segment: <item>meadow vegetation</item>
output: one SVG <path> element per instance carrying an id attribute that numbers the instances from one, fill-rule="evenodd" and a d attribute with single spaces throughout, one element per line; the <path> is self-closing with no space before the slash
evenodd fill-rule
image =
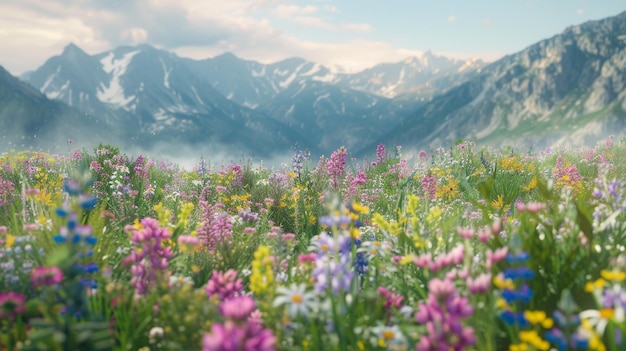
<path id="1" fill-rule="evenodd" d="M 59 156 L 37 152 L 12 152 L 0 156 L 0 350 L 448 350 L 620 350 L 625 348 L 626 268 L 626 140 L 610 139 L 596 146 L 579 148 L 561 147 L 528 154 L 509 149 L 480 148 L 468 141 L 405 158 L 400 147 L 390 149 L 380 144 L 369 160 L 353 159 L 345 148 L 339 148 L 327 158 L 314 159 L 304 150 L 295 150 L 292 164 L 270 168 L 249 163 L 214 165 L 202 158 L 192 170 L 140 156 L 132 159 L 110 144 Z"/>

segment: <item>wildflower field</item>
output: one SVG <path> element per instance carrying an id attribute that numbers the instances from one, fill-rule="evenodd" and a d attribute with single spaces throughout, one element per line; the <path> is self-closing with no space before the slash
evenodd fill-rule
<path id="1" fill-rule="evenodd" d="M 349 151 L 341 147 L 327 158 L 313 159 L 304 151 L 296 151 L 291 165 L 267 168 L 246 163 L 215 166 L 202 158 L 193 170 L 142 157 L 130 158 L 113 146 L 102 145 L 94 150 L 77 150 L 65 156 L 33 152 L 13 152 L 0 156 L 0 350 L 316 350 L 624 350 L 626 291 L 626 140 L 611 139 L 594 147 L 550 149 L 533 153 L 485 148 L 467 142 L 405 158 L 400 147 L 372 149 L 371 160 L 350 158 Z"/>

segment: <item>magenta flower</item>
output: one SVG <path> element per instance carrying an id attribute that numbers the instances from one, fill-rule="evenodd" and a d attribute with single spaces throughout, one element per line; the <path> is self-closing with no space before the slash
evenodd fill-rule
<path id="1" fill-rule="evenodd" d="M 467 279 L 467 286 L 470 293 L 475 294 L 480 293 L 484 293 L 488 292 L 491 282 L 491 273 L 485 273 L 480 275 L 475 278 L 471 278 L 471 277 Z"/>
<path id="2" fill-rule="evenodd" d="M 218 204 L 212 206 L 208 201 L 202 200 L 198 202 L 203 213 L 203 219 L 202 224 L 198 230 L 198 237 L 205 248 L 212 252 L 213 252 L 218 244 L 228 239 L 232 236 L 232 220 L 226 212 L 216 210 L 219 208 Z"/>
<path id="3" fill-rule="evenodd" d="M 222 315 L 226 318 L 230 319 L 237 322 L 246 321 L 250 315 L 254 310 L 256 306 L 254 299 L 249 296 L 245 295 L 243 296 L 233 297 L 229 299 L 224 300 L 220 305 L 220 311 Z"/>
<path id="4" fill-rule="evenodd" d="M 430 200 L 431 200 L 435 199 L 436 189 L 436 179 L 434 176 L 430 176 L 426 175 L 421 179 L 421 183 L 423 191 L 426 196 L 427 194 Z"/>
<path id="5" fill-rule="evenodd" d="M 60 268 L 53 266 L 51 267 L 36 267 L 32 272 L 31 277 L 31 281 L 34 287 L 38 288 L 42 286 L 52 286 L 61 283 L 63 278 L 63 274 Z"/>
<path id="6" fill-rule="evenodd" d="M 242 349 L 242 345 L 245 334 L 245 330 L 237 326 L 227 322 L 225 325 L 218 323 L 212 325 L 210 334 L 205 334 L 203 338 L 203 344 L 202 351 L 237 351 Z"/>
<path id="7" fill-rule="evenodd" d="M 216 323 L 212 325 L 210 334 L 205 334 L 203 338 L 203 344 L 202 351 L 273 351 L 276 340 L 271 331 L 265 329 L 256 323 L 252 323 L 244 327 L 240 327 L 230 322 L 223 323 L 225 324 Z"/>
<path id="8" fill-rule="evenodd" d="M 380 285 L 377 290 L 378 294 L 384 299 L 384 303 L 383 307 L 386 311 L 392 308 L 399 309 L 402 307 L 402 303 L 404 299 L 402 295 L 392 292 L 385 287 Z"/>
<path id="9" fill-rule="evenodd" d="M 340 185 L 339 182 L 339 177 L 343 176 L 345 170 L 345 166 L 347 162 L 347 152 L 343 146 L 332 153 L 326 165 L 327 167 L 327 173 L 330 177 L 329 181 L 332 188 L 336 188 Z"/>
<path id="10" fill-rule="evenodd" d="M 381 144 L 378 145 L 376 149 L 376 163 L 379 164 L 383 163 L 385 161 L 386 157 L 386 152 L 385 145 L 381 143 Z"/>
<path id="11" fill-rule="evenodd" d="M 429 282 L 429 294 L 426 302 L 420 302 L 418 306 L 415 318 L 418 323 L 425 325 L 426 329 L 426 333 L 422 335 L 416 348 L 418 351 L 455 350 L 461 350 L 468 346 L 474 345 L 476 341 L 472 328 L 464 326 L 461 319 L 470 316 L 473 312 L 473 308 L 469 303 L 468 298 L 458 296 L 457 290 L 452 282 L 435 278 Z"/>
<path id="12" fill-rule="evenodd" d="M 150 218 L 145 218 L 141 220 L 141 230 L 131 226 L 124 228 L 132 233 L 131 240 L 135 246 L 130 255 L 123 260 L 123 264 L 131 264 L 132 283 L 136 290 L 138 295 L 143 295 L 154 285 L 158 275 L 168 269 L 169 259 L 174 255 L 170 247 L 164 247 L 163 241 L 170 238 L 170 234 L 167 228 L 160 228 L 157 220 Z"/>
<path id="13" fill-rule="evenodd" d="M 239 296 L 223 301 L 219 308 L 222 314 L 227 320 L 224 324 L 218 323 L 212 324 L 211 333 L 204 334 L 202 351 L 271 351 L 275 350 L 276 339 L 272 332 L 264 328 L 260 323 L 258 313 L 254 311 L 255 307 L 255 301 L 249 296 Z"/>
<path id="14" fill-rule="evenodd" d="M 14 292 L 8 292 L 4 293 L 0 293 L 0 318 L 6 318 L 13 319 L 16 315 L 25 311 L 25 298 L 22 294 Z"/>
<path id="15" fill-rule="evenodd" d="M 214 270 L 211 277 L 207 283 L 205 290 L 209 298 L 216 295 L 220 301 L 221 301 L 238 296 L 243 292 L 243 285 L 241 279 L 237 279 L 237 272 L 231 269 L 224 273 L 219 272 Z"/>

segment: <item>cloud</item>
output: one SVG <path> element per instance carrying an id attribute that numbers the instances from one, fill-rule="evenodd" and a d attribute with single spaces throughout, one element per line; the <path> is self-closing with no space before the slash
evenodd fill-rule
<path id="1" fill-rule="evenodd" d="M 90 17 L 99 16 L 106 19 L 109 14 L 99 11 L 91 11 L 82 18 L 75 16 L 62 14 L 62 8 L 46 3 L 40 8 L 31 8 L 31 1 L 25 1 L 19 5 L 4 3 L 0 4 L 0 50 L 1 64 L 6 66 L 13 74 L 19 74 L 29 69 L 33 69 L 42 64 L 44 60 L 53 55 L 58 54 L 61 49 L 70 42 L 74 42 L 89 53 L 96 53 L 108 49 L 111 45 L 99 36 L 96 30 L 86 22 Z"/>
<path id="2" fill-rule="evenodd" d="M 291 5 L 279 5 L 272 9 L 271 13 L 278 18 L 306 26 L 328 30 L 334 30 L 341 29 L 353 32 L 368 32 L 372 30 L 371 24 L 363 23 L 347 23 L 339 24 L 333 21 L 332 15 L 338 12 L 337 7 L 330 5 L 324 5 L 321 7 L 310 5 L 303 6 Z"/>
<path id="3" fill-rule="evenodd" d="M 342 28 L 343 29 L 355 32 L 364 32 L 362 33 L 370 32 L 374 29 L 373 28 L 370 24 L 366 23 L 346 23 L 341 26 Z"/>
<path id="4" fill-rule="evenodd" d="M 318 7 L 310 5 L 305 6 L 289 5 L 279 5 L 272 10 L 273 13 L 282 18 L 289 18 L 296 15 L 309 15 L 318 12 Z"/>
<path id="5" fill-rule="evenodd" d="M 393 62 L 400 61 L 409 56 L 421 55 L 422 51 L 402 49 L 393 46 L 392 44 L 380 41 L 372 41 L 360 39 L 348 40 L 337 43 L 322 43 L 302 40 L 292 36 L 282 35 L 269 40 L 256 42 L 252 41 L 240 46 L 227 48 L 228 43 L 221 43 L 225 46 L 219 48 L 189 47 L 177 49 L 176 53 L 180 56 L 200 59 L 215 56 L 225 51 L 230 51 L 243 58 L 254 60 L 264 63 L 272 63 L 288 57 L 299 57 L 331 67 L 340 67 L 347 72 L 356 72 L 373 66 L 381 62 Z"/>
<path id="6" fill-rule="evenodd" d="M 452 23 L 456 21 L 457 19 L 457 17 L 453 15 L 452 15 L 448 17 L 447 20 L 448 22 Z"/>
<path id="7" fill-rule="evenodd" d="M 69 42 L 73 42 L 90 54 L 95 54 L 123 45 L 136 45 L 144 42 L 166 50 L 175 52 L 181 56 L 202 59 L 230 51 L 241 57 L 262 62 L 272 62 L 296 56 L 327 65 L 341 65 L 352 71 L 363 69 L 384 61 L 400 61 L 407 56 L 420 53 L 415 50 L 405 50 L 387 42 L 366 39 L 363 34 L 375 30 L 369 23 L 341 22 L 341 9 L 334 5 L 320 2 L 298 5 L 290 4 L 288 0 L 128 0 L 106 1 L 66 0 L 22 0 L 10 4 L 0 1 L 0 63 L 13 73 L 18 74 L 38 67 L 49 57 L 59 54 Z M 278 19 L 291 21 L 298 25 L 342 34 L 330 42 L 302 39 L 297 32 L 288 32 L 277 27 Z M 456 16 L 449 16 L 448 21 L 456 21 Z"/>

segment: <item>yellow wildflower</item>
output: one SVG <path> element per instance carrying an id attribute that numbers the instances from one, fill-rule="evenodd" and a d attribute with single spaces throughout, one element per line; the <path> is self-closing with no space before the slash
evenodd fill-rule
<path id="1" fill-rule="evenodd" d="M 509 351 L 524 351 L 528 350 L 527 344 L 525 343 L 522 343 L 518 344 L 511 344 L 509 347 Z"/>
<path id="2" fill-rule="evenodd" d="M 274 281 L 274 274 L 272 269 L 272 265 L 270 248 L 264 245 L 260 245 L 253 255 L 254 259 L 252 263 L 252 273 L 250 277 L 250 290 L 256 294 L 262 294 L 268 292 Z"/>
<path id="3" fill-rule="evenodd" d="M 433 225 L 441 216 L 442 212 L 440 208 L 437 206 L 430 208 L 428 216 L 427 215 L 426 219 L 429 225 Z"/>
<path id="4" fill-rule="evenodd" d="M 410 263 L 413 263 L 415 258 L 416 258 L 415 255 L 409 254 L 402 257 L 399 262 L 400 265 L 406 265 Z"/>
<path id="5" fill-rule="evenodd" d="M 545 351 L 549 350 L 550 346 L 549 342 L 541 338 L 538 334 L 536 330 L 530 330 L 528 331 L 520 331 L 519 336 L 521 341 L 531 345 L 540 350 Z"/>
<path id="6" fill-rule="evenodd" d="M 538 180 L 536 176 L 532 178 L 528 185 L 521 187 L 526 191 L 530 191 L 535 188 L 536 188 L 538 184 Z"/>
<path id="7" fill-rule="evenodd" d="M 189 222 L 189 218 L 192 213 L 194 209 L 194 205 L 191 203 L 186 203 L 182 205 L 181 209 L 176 226 L 179 227 L 187 227 Z"/>
<path id="8" fill-rule="evenodd" d="M 413 194 L 409 194 L 407 198 L 407 207 L 406 211 L 407 215 L 411 215 L 412 216 L 416 214 L 418 209 L 418 207 L 419 197 Z"/>
<path id="9" fill-rule="evenodd" d="M 511 290 L 515 289 L 515 285 L 511 279 L 504 279 L 502 275 L 501 274 L 494 276 L 493 281 L 494 285 L 499 289 L 511 289 Z"/>
<path id="10" fill-rule="evenodd" d="M 161 227 L 165 227 L 170 223 L 171 215 L 172 217 L 171 211 L 165 209 L 161 201 L 157 205 L 156 203 L 153 208 L 157 215 L 158 222 Z"/>
<path id="11" fill-rule="evenodd" d="M 603 278 L 608 281 L 623 281 L 626 277 L 626 273 L 624 272 L 616 271 L 602 270 L 601 273 L 602 278 Z"/>
<path id="12" fill-rule="evenodd" d="M 601 289 L 603 288 L 605 284 L 605 280 L 601 278 L 600 278 L 593 282 L 588 282 L 585 286 L 585 291 L 588 292 L 592 292 L 595 290 Z"/>
<path id="13" fill-rule="evenodd" d="M 370 213 L 369 212 L 369 210 L 367 207 L 355 202 L 353 203 L 352 204 L 352 210 L 357 213 L 366 214 Z"/>
<path id="14" fill-rule="evenodd" d="M 497 210 L 502 208 L 504 203 L 504 199 L 503 199 L 502 195 L 498 195 L 496 199 L 492 201 L 491 205 L 492 207 L 493 208 Z"/>
<path id="15" fill-rule="evenodd" d="M 9 234 L 7 234 L 6 237 L 5 246 L 6 248 L 10 248 L 14 245 L 15 241 L 15 237 L 13 235 Z"/>

